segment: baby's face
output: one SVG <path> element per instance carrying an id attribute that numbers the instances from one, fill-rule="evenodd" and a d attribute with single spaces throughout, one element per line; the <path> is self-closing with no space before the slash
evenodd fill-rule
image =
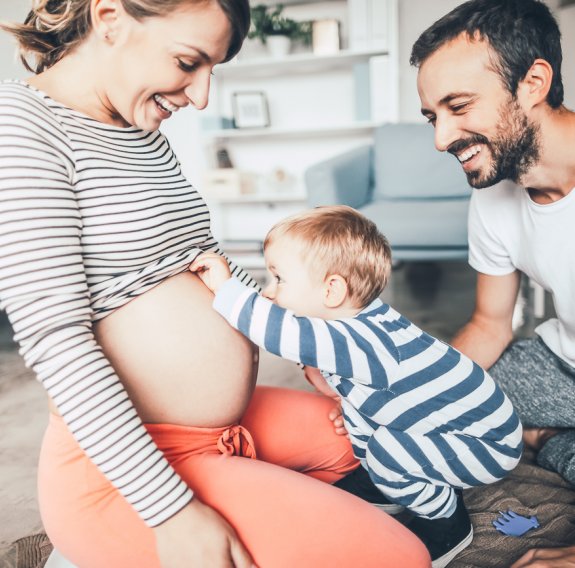
<path id="1" fill-rule="evenodd" d="M 269 277 L 269 281 L 262 294 L 281 307 L 291 310 L 298 316 L 315 317 L 326 317 L 324 302 L 324 284 L 313 269 L 313 261 L 305 261 L 302 254 L 303 244 L 299 240 L 283 234 L 266 247 L 264 254 Z"/>

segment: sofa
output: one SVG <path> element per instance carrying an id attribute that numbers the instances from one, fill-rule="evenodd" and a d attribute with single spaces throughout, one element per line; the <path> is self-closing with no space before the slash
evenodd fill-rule
<path id="1" fill-rule="evenodd" d="M 437 151 L 434 146 L 434 130 L 429 124 L 404 123 L 383 124 L 374 131 L 374 144 L 356 148 L 311 166 L 304 174 L 308 205 L 312 207 L 320 205 L 345 204 L 355 208 L 374 221 L 391 243 L 394 261 L 466 260 L 467 256 L 467 215 L 471 191 L 461 166 L 454 157 Z"/>

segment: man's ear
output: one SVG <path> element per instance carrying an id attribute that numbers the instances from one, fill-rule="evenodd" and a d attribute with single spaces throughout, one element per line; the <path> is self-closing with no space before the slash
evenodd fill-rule
<path id="1" fill-rule="evenodd" d="M 553 70 L 550 64 L 545 59 L 536 59 L 524 77 L 519 83 L 518 88 L 518 96 L 524 105 L 531 108 L 543 102 L 545 102 L 550 89 L 553 76 Z"/>
<path id="2" fill-rule="evenodd" d="M 346 280 L 341 276 L 337 274 L 333 274 L 326 277 L 324 285 L 324 305 L 329 308 L 336 308 L 341 306 L 348 297 L 348 286 Z"/>
<path id="3" fill-rule="evenodd" d="M 92 0 L 91 5 L 91 20 L 93 29 L 97 36 L 107 42 L 113 41 L 117 35 L 120 16 L 123 12 L 120 0 Z"/>

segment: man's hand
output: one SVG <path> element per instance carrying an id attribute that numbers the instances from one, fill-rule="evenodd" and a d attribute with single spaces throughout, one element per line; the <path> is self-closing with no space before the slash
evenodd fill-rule
<path id="1" fill-rule="evenodd" d="M 568 547 L 547 549 L 533 549 L 529 551 L 511 566 L 511 568 L 575 568 L 575 546 Z"/>
<path id="2" fill-rule="evenodd" d="M 344 426 L 344 422 L 341 407 L 340 398 L 328 385 L 320 370 L 309 366 L 304 366 L 304 374 L 307 381 L 317 390 L 324 395 L 335 400 L 336 404 L 328 415 L 329 419 L 333 422 L 335 433 L 339 435 L 347 435 L 347 431 Z"/>
<path id="3" fill-rule="evenodd" d="M 550 428 L 537 428 L 533 429 L 524 429 L 523 434 L 523 440 L 525 445 L 538 452 L 549 439 L 559 433 L 561 430 Z"/>
<path id="4" fill-rule="evenodd" d="M 215 568 L 254 568 L 254 564 L 248 552 L 238 538 L 233 528 L 214 510 L 194 498 L 191 503 L 170 519 L 153 529 L 155 534 L 158 554 L 162 568 L 189 568 L 195 566 L 209 566 Z"/>
<path id="5" fill-rule="evenodd" d="M 224 282 L 231 278 L 231 272 L 228 264 L 225 258 L 218 254 L 214 253 L 203 253 L 194 260 L 189 267 L 189 270 L 196 273 L 204 283 L 213 293 L 217 292 Z"/>

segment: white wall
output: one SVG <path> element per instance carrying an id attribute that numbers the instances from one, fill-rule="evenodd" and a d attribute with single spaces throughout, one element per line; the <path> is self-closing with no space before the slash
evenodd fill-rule
<path id="1" fill-rule="evenodd" d="M 21 64 L 16 54 L 16 44 L 10 35 L 4 32 L 0 32 L 0 79 L 15 78 L 24 78 L 29 74 Z M 20 22 L 24 20 L 30 6 L 30 2 L 21 0 L 0 0 L 0 20 L 10 22 Z"/>
<path id="2" fill-rule="evenodd" d="M 575 18 L 575 5 L 563 7 L 558 13 L 558 18 L 562 33 L 563 60 L 562 71 L 565 93 L 565 105 L 570 109 L 575 110 Z"/>
<path id="3" fill-rule="evenodd" d="M 400 120 L 407 122 L 419 122 L 423 120 L 420 110 L 420 103 L 416 86 L 417 70 L 408 64 L 412 46 L 422 32 L 434 22 L 462 2 L 459 0 L 417 0 L 399 0 L 399 65 L 400 87 Z"/>

